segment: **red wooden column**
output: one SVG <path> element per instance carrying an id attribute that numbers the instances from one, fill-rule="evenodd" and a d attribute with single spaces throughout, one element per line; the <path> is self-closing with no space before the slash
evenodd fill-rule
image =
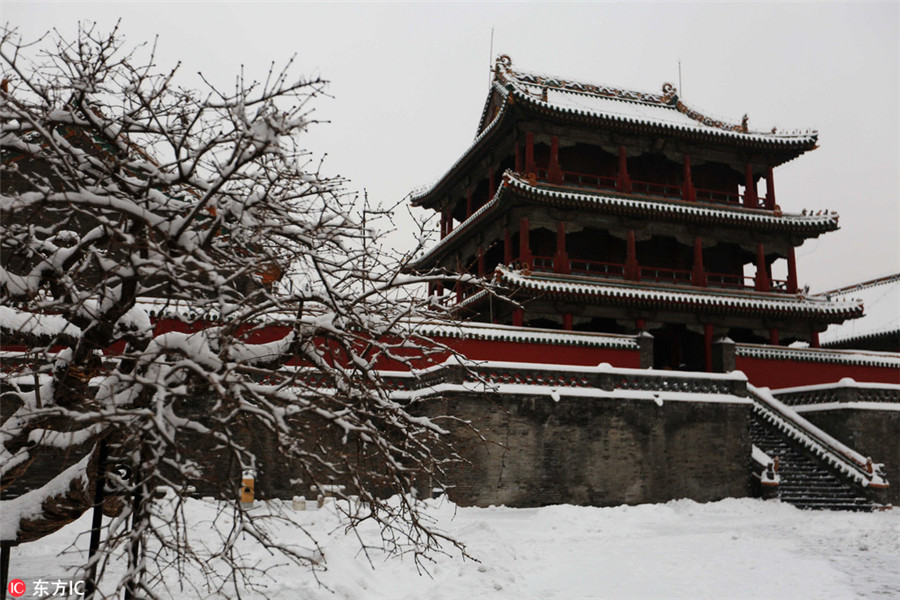
<path id="1" fill-rule="evenodd" d="M 514 145 L 514 168 L 517 173 L 522 173 L 523 169 L 523 160 L 521 148 L 518 138 Z"/>
<path id="2" fill-rule="evenodd" d="M 773 169 L 771 166 L 767 168 L 766 177 L 766 184 L 767 190 L 765 202 L 765 207 L 773 211 L 776 205 L 775 190 Z"/>
<path id="3" fill-rule="evenodd" d="M 820 346 L 819 333 L 818 331 L 812 331 L 811 336 L 810 347 L 815 348 L 819 348 Z"/>
<path id="4" fill-rule="evenodd" d="M 519 260 L 525 263 L 531 268 L 532 263 L 532 257 L 530 249 L 529 229 L 530 227 L 529 221 L 527 217 L 522 217 L 520 220 L 520 229 Z"/>
<path id="5" fill-rule="evenodd" d="M 531 173 L 536 173 L 536 166 L 534 156 L 534 136 L 533 132 L 527 132 L 525 135 L 525 168 L 526 174 Z"/>
<path id="6" fill-rule="evenodd" d="M 788 252 L 788 273 L 787 288 L 789 293 L 797 293 L 798 289 L 798 285 L 796 267 L 796 261 L 795 248 L 791 246 Z"/>
<path id="7" fill-rule="evenodd" d="M 752 166 L 748 161 L 745 171 L 745 185 L 744 206 L 754 208 L 758 207 L 758 199 L 755 180 L 752 171 Z"/>
<path id="8" fill-rule="evenodd" d="M 473 213 L 473 194 L 472 190 L 469 186 L 466 190 L 466 218 L 468 219 Z"/>
<path id="9" fill-rule="evenodd" d="M 627 193 L 632 191 L 631 181 L 627 169 L 627 155 L 624 145 L 620 145 L 619 148 L 617 180 L 617 187 L 618 191 Z"/>
<path id="10" fill-rule="evenodd" d="M 704 349 L 705 371 L 708 372 L 712 372 L 713 368 L 712 352 L 713 334 L 713 324 L 704 324 Z"/>
<path id="11" fill-rule="evenodd" d="M 570 273 L 570 266 L 566 249 L 566 240 L 565 223 L 561 220 L 558 225 L 556 240 L 556 252 L 554 256 L 554 272 L 559 273 Z"/>
<path id="12" fill-rule="evenodd" d="M 515 309 L 512 314 L 512 326 L 524 326 L 524 309 Z"/>
<path id="13" fill-rule="evenodd" d="M 758 291 L 770 291 L 770 281 L 767 273 L 764 246 L 760 242 L 757 246 L 757 258 L 755 284 L 755 289 Z"/>
<path id="14" fill-rule="evenodd" d="M 627 233 L 626 248 L 626 260 L 624 270 L 625 278 L 636 281 L 640 280 L 640 269 L 636 254 L 636 247 L 635 234 L 634 230 L 629 230 Z"/>
<path id="15" fill-rule="evenodd" d="M 573 316 L 571 312 L 564 312 L 563 315 L 563 329 L 569 331 L 573 330 Z"/>
<path id="16" fill-rule="evenodd" d="M 770 328 L 770 345 L 779 345 L 779 332 L 777 328 Z"/>
<path id="17" fill-rule="evenodd" d="M 549 163 L 548 168 L 548 179 L 550 183 L 561 184 L 563 181 L 563 176 L 559 161 L 559 140 L 558 136 L 552 136 L 551 138 Z"/>
<path id="18" fill-rule="evenodd" d="M 456 302 L 461 303 L 463 299 L 463 289 L 461 280 L 460 282 L 458 279 L 455 285 Z"/>
<path id="19" fill-rule="evenodd" d="M 703 264 L 702 241 L 701 237 L 698 236 L 694 238 L 693 255 L 692 285 L 696 286 L 705 287 L 707 284 L 707 278 Z"/>
<path id="20" fill-rule="evenodd" d="M 483 247 L 479 245 L 477 252 L 477 273 L 478 277 L 485 277 L 485 257 Z"/>
<path id="21" fill-rule="evenodd" d="M 682 198 L 686 201 L 696 201 L 696 194 L 692 183 L 690 154 L 684 154 L 684 178 L 682 194 Z"/>
<path id="22" fill-rule="evenodd" d="M 637 318 L 635 322 L 636 329 L 640 332 L 645 331 L 646 329 L 646 323 L 645 319 L 641 318 Z"/>
<path id="23" fill-rule="evenodd" d="M 452 218 L 449 212 L 449 208 L 443 208 L 441 214 L 441 238 L 446 237 L 452 229 Z"/>
<path id="24" fill-rule="evenodd" d="M 508 266 L 512 263 L 513 257 L 512 238 L 508 226 L 504 228 L 504 264 Z"/>

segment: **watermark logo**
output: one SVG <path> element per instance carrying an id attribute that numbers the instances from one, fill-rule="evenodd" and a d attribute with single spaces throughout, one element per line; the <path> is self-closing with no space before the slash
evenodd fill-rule
<path id="1" fill-rule="evenodd" d="M 20 579 L 14 579 L 9 581 L 8 586 L 8 592 L 11 596 L 16 597 L 20 597 L 25 594 L 26 589 L 26 585 L 24 581 Z"/>
<path id="2" fill-rule="evenodd" d="M 74 581 L 61 579 L 53 581 L 39 579 L 32 582 L 32 592 L 31 597 L 42 598 L 54 597 L 63 598 L 83 598 L 85 593 L 85 583 L 81 580 Z M 22 597 L 26 592 L 28 587 L 24 581 L 20 579 L 14 579 L 9 581 L 7 590 L 10 595 L 15 598 Z"/>

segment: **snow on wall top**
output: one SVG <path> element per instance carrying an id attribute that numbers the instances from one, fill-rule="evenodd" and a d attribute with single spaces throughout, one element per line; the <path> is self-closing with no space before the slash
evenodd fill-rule
<path id="1" fill-rule="evenodd" d="M 634 284 L 603 281 L 576 276 L 526 272 L 509 268 L 501 265 L 496 272 L 500 281 L 510 286 L 537 291 L 570 295 L 598 297 L 613 300 L 684 306 L 701 306 L 708 310 L 718 308 L 731 310 L 738 309 L 749 309 L 758 312 L 798 315 L 805 314 L 823 317 L 849 318 L 861 312 L 863 306 L 858 302 L 849 300 L 837 301 L 818 296 L 810 296 L 749 292 L 738 293 L 700 288 L 693 290 L 674 289 L 670 287 L 644 283 Z"/>
<path id="2" fill-rule="evenodd" d="M 503 54 L 496 62 L 495 77 L 516 99 L 550 110 L 584 116 L 606 118 L 617 121 L 663 127 L 667 129 L 696 132 L 734 139 L 788 146 L 813 147 L 819 134 L 814 130 L 780 132 L 776 129 L 766 132 L 749 130 L 746 115 L 741 124 L 730 123 L 707 115 L 686 105 L 679 99 L 676 88 L 670 82 L 663 85 L 661 94 L 630 90 L 566 79 L 554 76 L 513 69 L 511 59 Z"/>
<path id="3" fill-rule="evenodd" d="M 900 273 L 891 275 L 826 292 L 823 295 L 836 299 L 855 299 L 861 301 L 864 307 L 864 313 L 862 317 L 846 323 L 832 325 L 824 332 L 820 334 L 820 343 L 825 344 L 834 344 L 870 338 L 879 335 L 900 332 Z"/>
<path id="4" fill-rule="evenodd" d="M 751 344 L 739 344 L 735 346 L 736 356 L 772 360 L 788 360 L 836 364 L 849 364 L 865 366 L 900 368 L 900 353 L 854 350 L 832 350 L 820 348 L 787 347 Z M 877 386 L 884 386 L 880 382 Z"/>

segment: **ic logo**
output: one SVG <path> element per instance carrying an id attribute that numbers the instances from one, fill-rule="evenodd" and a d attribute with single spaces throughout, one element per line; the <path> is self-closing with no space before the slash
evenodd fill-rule
<path id="1" fill-rule="evenodd" d="M 26 585 L 24 581 L 20 579 L 14 579 L 9 582 L 8 587 L 8 591 L 11 596 L 16 597 L 20 597 L 25 594 L 26 589 Z"/>

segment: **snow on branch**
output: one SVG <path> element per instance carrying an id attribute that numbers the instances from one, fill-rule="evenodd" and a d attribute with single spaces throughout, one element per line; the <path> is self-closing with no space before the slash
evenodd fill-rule
<path id="1" fill-rule="evenodd" d="M 162 527 L 150 522 L 152 491 L 163 485 L 231 498 L 245 468 L 257 470 L 263 496 L 338 482 L 368 505 L 388 540 L 404 539 L 424 551 L 445 538 L 418 517 L 411 491 L 439 478 L 455 454 L 442 441 L 443 429 L 394 400 L 377 367 L 386 361 L 409 365 L 436 349 L 413 324 L 447 318 L 445 307 L 423 296 L 422 283 L 449 275 L 406 276 L 409 257 L 393 255 L 379 236 L 390 226 L 390 212 L 346 191 L 347 181 L 329 175 L 305 145 L 305 134 L 315 123 L 311 105 L 325 94 L 325 82 L 296 75 L 291 61 L 256 82 L 241 75 L 227 92 L 202 79 L 200 89 L 186 89 L 178 67 L 160 68 L 150 47 L 129 48 L 116 29 L 109 33 L 84 23 L 72 40 L 55 31 L 32 46 L 7 27 L 0 30 L 0 56 L 4 72 L 0 108 L 0 333 L 21 357 L 4 363 L 0 378 L 5 405 L 2 455 L 12 467 L 4 475 L 3 525 L 11 531 L 34 515 L 48 516 L 41 503 L 77 481 L 85 493 L 94 479 L 85 459 L 50 478 L 45 470 L 29 468 L 48 453 L 81 447 L 102 436 L 110 444 L 109 464 L 126 465 L 128 477 L 106 472 L 118 493 L 129 496 L 138 526 L 128 531 L 125 518 L 114 521 L 103 551 L 110 555 L 122 548 L 175 548 L 179 560 L 197 559 L 177 517 Z M 153 595 L 146 574 L 161 553 L 134 563 L 121 585 Z M 263 527 L 241 512 L 242 528 L 265 540 Z M 220 553 L 237 561 L 230 536 Z M 399 493 L 399 503 L 384 499 Z"/>

